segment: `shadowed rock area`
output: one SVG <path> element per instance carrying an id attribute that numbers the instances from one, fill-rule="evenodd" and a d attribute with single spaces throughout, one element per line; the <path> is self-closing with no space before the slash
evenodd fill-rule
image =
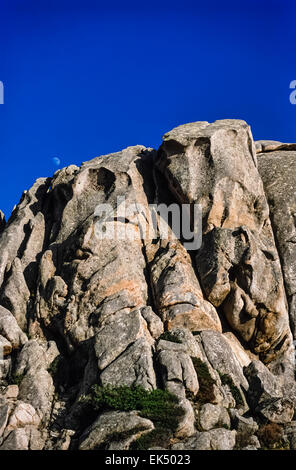
<path id="1" fill-rule="evenodd" d="M 221 120 L 213 123 L 197 122 L 180 126 L 165 134 L 159 150 L 136 146 L 57 171 L 52 178 L 41 178 L 24 194 L 7 222 L 0 210 L 0 450 L 86 450 L 171 449 L 175 450 L 296 449 L 296 421 L 295 350 L 292 341 L 296 334 L 296 242 L 295 233 L 296 201 L 294 191 L 296 176 L 296 145 L 270 141 L 254 142 L 250 128 L 243 120 Z M 200 230 L 202 245 L 189 250 L 184 232 L 177 234 L 176 219 L 163 217 L 168 207 L 181 214 L 179 221 L 183 228 L 187 220 L 191 231 Z M 200 208 L 200 224 L 195 225 L 195 207 Z M 185 206 L 189 218 L 182 211 Z"/>

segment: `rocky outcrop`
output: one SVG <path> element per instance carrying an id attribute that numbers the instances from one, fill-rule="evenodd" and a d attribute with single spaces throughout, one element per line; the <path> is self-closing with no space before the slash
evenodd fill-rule
<path id="1" fill-rule="evenodd" d="M 100 449 L 111 450 L 125 450 L 129 448 L 130 444 L 142 435 L 154 429 L 153 423 L 146 419 L 139 417 L 136 412 L 124 413 L 126 412 L 111 412 L 107 413 L 104 413 L 92 424 L 90 428 L 85 431 L 80 440 L 79 450 L 96 450 Z"/>
<path id="2" fill-rule="evenodd" d="M 224 120 L 212 124 L 201 122 L 181 126 L 166 134 L 160 150 L 157 165 L 165 176 L 169 186 L 179 203 L 200 204 L 202 208 L 203 226 L 203 243 L 196 256 L 196 265 L 207 299 L 216 307 L 221 307 L 225 317 L 232 328 L 264 361 L 271 361 L 276 355 L 276 351 L 287 349 L 291 341 L 285 295 L 279 259 L 274 240 L 269 217 L 269 212 L 261 178 L 257 169 L 256 151 L 249 128 L 243 121 Z"/>
<path id="3" fill-rule="evenodd" d="M 221 450 L 266 448 L 268 432 L 261 428 L 269 424 L 276 427 L 280 445 L 295 447 L 294 417 L 296 402 L 294 351 L 292 337 L 295 333 L 294 247 L 294 185 L 296 146 L 272 141 L 254 142 L 249 126 L 243 121 L 226 120 L 213 123 L 200 122 L 183 125 L 167 133 L 159 150 L 136 146 L 59 170 L 50 178 L 41 178 L 24 194 L 7 223 L 0 211 L 0 450 L 41 450 L 94 449 L 121 450 L 158 447 L 174 450 Z M 201 244 L 190 244 L 188 234 L 195 235 Z"/>
<path id="4" fill-rule="evenodd" d="M 281 262 L 289 308 L 291 328 L 294 337 L 296 337 L 296 272 L 296 204 L 295 188 L 296 178 L 296 148 L 295 144 L 279 144 L 277 145 L 263 145 L 262 149 L 258 155 L 258 169 L 262 179 L 270 210 L 270 216 Z"/>

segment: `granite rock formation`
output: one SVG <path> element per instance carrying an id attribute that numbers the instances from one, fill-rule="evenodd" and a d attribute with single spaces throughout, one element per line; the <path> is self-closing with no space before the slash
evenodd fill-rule
<path id="1" fill-rule="evenodd" d="M 218 450 L 272 448 L 294 448 L 296 440 L 296 399 L 294 339 L 296 335 L 296 202 L 294 191 L 296 176 L 296 145 L 270 141 L 254 142 L 250 128 L 243 120 L 221 120 L 213 123 L 197 122 L 180 126 L 165 134 L 159 150 L 136 146 L 59 170 L 50 178 L 41 178 L 24 194 L 7 222 L 0 211 L 0 450 L 36 450 L 162 448 L 177 450 Z M 140 393 L 158 400 L 158 389 L 166 390 L 176 409 L 176 423 L 165 423 L 166 437 L 160 440 L 161 428 L 151 410 L 145 414 L 139 403 L 132 409 L 114 402 L 100 406 L 91 399 L 93 389 L 100 393 Z M 187 208 L 190 228 L 195 228 L 194 207 L 200 208 L 201 246 L 191 250 L 170 219 L 163 217 L 160 207 Z M 278 434 L 267 433 L 268 426 L 276 428 Z M 276 434 L 278 439 L 267 438 Z"/>

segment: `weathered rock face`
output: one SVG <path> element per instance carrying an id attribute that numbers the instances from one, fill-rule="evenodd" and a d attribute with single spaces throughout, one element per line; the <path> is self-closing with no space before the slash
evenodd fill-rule
<path id="1" fill-rule="evenodd" d="M 266 361 L 271 361 L 279 351 L 287 349 L 291 341 L 285 295 L 279 259 L 274 241 L 269 218 L 269 212 L 261 179 L 257 169 L 256 151 L 249 128 L 244 121 L 224 120 L 211 124 L 203 122 L 188 124 L 175 129 L 164 136 L 157 163 L 167 180 L 169 186 L 180 203 L 200 204 L 202 208 L 203 224 L 203 244 L 196 257 L 196 265 L 206 297 L 215 306 L 221 308 L 229 324 L 252 349 Z"/>
<path id="2" fill-rule="evenodd" d="M 2 211 L 0 209 L 0 234 L 4 229 L 6 223 L 5 218 L 5 217 Z"/>
<path id="3" fill-rule="evenodd" d="M 258 153 L 258 168 L 264 184 L 265 191 L 268 201 L 270 209 L 270 215 L 281 261 L 289 307 L 291 327 L 294 337 L 296 337 L 296 197 L 295 193 L 296 177 L 296 145 L 293 152 L 291 147 L 279 143 L 278 146 L 263 146 L 264 153 Z"/>
<path id="4" fill-rule="evenodd" d="M 295 288 L 293 238 L 295 229 L 293 188 L 296 156 L 294 145 L 267 141 L 253 142 L 249 126 L 244 121 L 226 120 L 213 123 L 199 122 L 181 126 L 166 134 L 158 151 L 140 146 L 130 147 L 118 153 L 95 158 L 79 167 L 73 165 L 56 172 L 53 177 L 40 179 L 26 192 L 7 223 L 0 211 L 0 450 L 19 449 L 94 449 L 125 450 L 144 442 L 149 448 L 227 450 L 240 446 L 260 448 L 256 434 L 263 420 L 289 427 L 295 412 L 294 354 L 288 311 L 292 330 L 295 335 Z M 148 395 L 164 388 L 175 397 L 175 420 L 159 424 L 159 420 L 142 416 L 140 404 L 123 404 L 120 397 L 100 406 L 90 401 L 92 385 L 97 385 L 108 395 L 124 386 Z M 201 206 L 203 240 L 200 248 L 192 252 L 161 212 L 150 212 L 151 205 L 186 205 L 193 215 L 194 203 Z"/>
<path id="5" fill-rule="evenodd" d="M 146 419 L 139 417 L 136 412 L 132 412 L 128 413 L 124 412 L 109 412 L 101 415 L 85 432 L 81 437 L 79 449 L 82 450 L 96 450 L 101 448 L 109 450 L 126 450 L 132 442 L 142 435 L 154 429 L 153 423 Z"/>

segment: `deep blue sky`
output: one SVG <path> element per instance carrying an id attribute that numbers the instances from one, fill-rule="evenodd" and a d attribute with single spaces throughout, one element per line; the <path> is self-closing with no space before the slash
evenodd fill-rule
<path id="1" fill-rule="evenodd" d="M 158 148 L 163 133 L 182 123 L 200 120 L 214 120 L 224 118 L 244 118 L 251 126 L 255 140 L 263 138 L 296 142 L 296 106 L 289 103 L 289 83 L 296 78 L 296 0 L 177 1 L 121 2 L 47 0 L 0 0 L 0 77 L 5 89 L 5 104 L 0 106 L 0 154 L 1 162 L 0 207 L 8 217 L 14 204 L 18 202 L 23 190 L 29 188 L 37 177 L 51 175 L 57 169 L 52 160 L 57 155 L 63 166 L 84 161 L 99 155 L 116 151 L 130 145 L 141 144 Z"/>

